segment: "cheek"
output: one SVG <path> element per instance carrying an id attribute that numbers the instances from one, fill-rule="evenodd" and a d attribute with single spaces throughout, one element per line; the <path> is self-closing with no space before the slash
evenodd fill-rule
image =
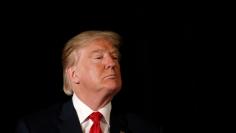
<path id="1" fill-rule="evenodd" d="M 89 73 L 90 77 L 95 78 L 99 78 L 102 74 L 103 70 L 101 66 L 97 65 L 93 65 L 93 66 L 88 67 L 88 71 L 86 72 L 85 72 L 85 76 L 86 74 L 87 73 L 87 76 Z"/>
<path id="2" fill-rule="evenodd" d="M 118 65 L 116 69 L 115 68 L 116 73 L 117 73 L 121 74 L 120 69 L 120 67 Z"/>

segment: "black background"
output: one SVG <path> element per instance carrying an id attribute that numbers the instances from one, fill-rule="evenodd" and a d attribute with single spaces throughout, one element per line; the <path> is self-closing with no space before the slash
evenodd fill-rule
<path id="1" fill-rule="evenodd" d="M 47 107 L 55 103 L 69 99 L 63 94 L 62 85 L 61 50 L 65 42 L 72 37 L 82 31 L 87 30 L 112 30 L 119 33 L 124 38 L 124 44 L 121 48 L 121 53 L 122 57 L 121 62 L 123 85 L 122 91 L 115 97 L 113 102 L 114 106 L 123 111 L 136 113 L 149 120 L 162 125 L 164 132 L 177 132 L 182 131 L 193 132 L 197 131 L 196 126 L 198 125 L 199 117 L 198 101 L 197 96 L 200 92 L 195 89 L 202 85 L 200 79 L 201 69 L 198 60 L 196 46 L 192 40 L 192 22 L 190 9 L 184 8 L 180 10 L 166 6 L 163 8 L 161 4 L 155 7 L 140 4 L 139 6 L 120 6 L 114 7 L 115 2 L 109 6 L 99 6 L 87 4 L 74 4 L 69 2 L 59 6 L 54 4 L 44 3 L 26 3 L 31 5 L 20 6 L 16 3 L 3 11 L 1 29 L 3 39 L 1 47 L 2 87 L 2 117 L 8 132 L 13 132 L 16 120 L 20 117 Z"/>

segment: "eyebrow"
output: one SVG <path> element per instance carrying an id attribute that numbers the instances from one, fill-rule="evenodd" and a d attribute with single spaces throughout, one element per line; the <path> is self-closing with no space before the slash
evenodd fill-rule
<path id="1" fill-rule="evenodd" d="M 97 49 L 95 51 L 94 49 L 91 53 L 93 54 L 94 53 L 99 53 L 105 51 L 101 49 Z"/>

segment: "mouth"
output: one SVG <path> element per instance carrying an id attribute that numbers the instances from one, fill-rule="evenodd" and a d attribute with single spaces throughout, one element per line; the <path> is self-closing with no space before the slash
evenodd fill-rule
<path id="1" fill-rule="evenodd" d="M 114 74 L 110 74 L 112 75 L 108 75 L 103 78 L 105 79 L 116 79 L 116 75 Z"/>

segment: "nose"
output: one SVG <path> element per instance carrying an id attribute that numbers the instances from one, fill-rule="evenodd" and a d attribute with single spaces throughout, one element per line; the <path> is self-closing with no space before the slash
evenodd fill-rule
<path id="1" fill-rule="evenodd" d="M 118 61 L 111 56 L 109 55 L 105 58 L 104 62 L 106 70 L 107 69 L 112 68 L 113 69 L 116 65 L 116 61 Z"/>

